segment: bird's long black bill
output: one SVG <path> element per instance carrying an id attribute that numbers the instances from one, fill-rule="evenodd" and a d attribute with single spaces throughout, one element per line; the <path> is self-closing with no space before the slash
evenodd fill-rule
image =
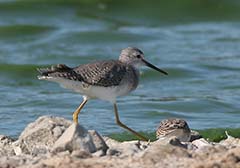
<path id="1" fill-rule="evenodd" d="M 147 66 L 153 69 L 166 75 L 167 75 L 169 74 L 165 71 L 164 71 L 161 69 L 157 67 L 143 59 L 142 60 L 145 64 Z"/>

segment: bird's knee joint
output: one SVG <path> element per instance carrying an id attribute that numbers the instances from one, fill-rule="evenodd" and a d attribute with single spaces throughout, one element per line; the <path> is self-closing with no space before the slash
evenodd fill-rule
<path id="1" fill-rule="evenodd" d="M 117 120 L 116 123 L 122 127 L 126 127 L 125 126 L 120 120 Z"/>

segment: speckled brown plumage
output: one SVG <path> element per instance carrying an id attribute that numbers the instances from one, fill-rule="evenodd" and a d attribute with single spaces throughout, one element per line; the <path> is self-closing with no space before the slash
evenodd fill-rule
<path id="1" fill-rule="evenodd" d="M 172 132 L 171 131 L 178 129 L 183 129 L 190 132 L 190 130 L 188 126 L 187 122 L 181 119 L 173 118 L 169 119 L 166 119 L 160 122 L 159 126 L 156 132 L 156 136 L 158 137 L 159 136 L 163 136 L 168 134 Z"/>

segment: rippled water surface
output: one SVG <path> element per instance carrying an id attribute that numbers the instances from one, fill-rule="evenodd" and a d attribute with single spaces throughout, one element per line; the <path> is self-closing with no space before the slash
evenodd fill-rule
<path id="1" fill-rule="evenodd" d="M 127 96 L 118 99 L 119 112 L 122 121 L 134 129 L 144 131 L 152 131 L 158 124 L 160 120 L 171 117 L 179 117 L 187 120 L 191 128 L 200 129 L 218 127 L 240 127 L 240 45 L 240 3 L 236 1 L 207 1 L 193 1 L 189 0 L 181 1 L 162 1 L 157 4 L 150 1 L 113 1 L 109 0 L 101 1 L 52 1 L 9 1 L 0 1 L 0 134 L 4 134 L 17 136 L 27 124 L 33 121 L 40 116 L 47 115 L 59 116 L 71 119 L 72 113 L 82 100 L 81 96 L 69 90 L 63 89 L 54 83 L 37 80 L 37 67 L 45 67 L 53 64 L 64 63 L 70 66 L 106 59 L 117 59 L 121 49 L 130 46 L 135 46 L 140 48 L 144 51 L 146 59 L 170 73 L 168 77 L 146 68 L 141 68 L 141 80 L 138 89 Z M 90 100 L 80 115 L 80 121 L 89 129 L 97 129 L 104 134 L 123 131 L 114 122 L 113 106 L 109 103 L 97 100 Z"/>

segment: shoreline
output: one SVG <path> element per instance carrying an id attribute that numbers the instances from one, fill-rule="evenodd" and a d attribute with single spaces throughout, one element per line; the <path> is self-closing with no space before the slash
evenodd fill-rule
<path id="1" fill-rule="evenodd" d="M 44 168 L 46 167 L 57 168 L 62 167 L 101 168 L 105 167 L 122 168 L 129 167 L 133 168 L 141 167 L 146 168 L 151 167 L 156 168 L 160 167 L 164 168 L 175 167 L 208 168 L 216 166 L 220 167 L 229 167 L 234 168 L 240 167 L 240 139 L 227 134 L 227 139 L 216 142 L 211 142 L 202 137 L 196 132 L 190 136 L 196 136 L 189 142 L 182 142 L 175 137 L 147 142 L 136 140 L 126 141 L 126 139 L 122 142 L 116 140 L 111 137 L 101 136 L 96 130 L 86 130 L 82 125 L 74 124 L 70 121 L 63 118 L 57 117 L 42 116 L 32 123 L 28 125 L 17 139 L 12 139 L 11 137 L 0 135 L 0 167 L 9 167 L 13 168 L 18 167 Z M 124 139 L 128 133 L 117 134 Z"/>

